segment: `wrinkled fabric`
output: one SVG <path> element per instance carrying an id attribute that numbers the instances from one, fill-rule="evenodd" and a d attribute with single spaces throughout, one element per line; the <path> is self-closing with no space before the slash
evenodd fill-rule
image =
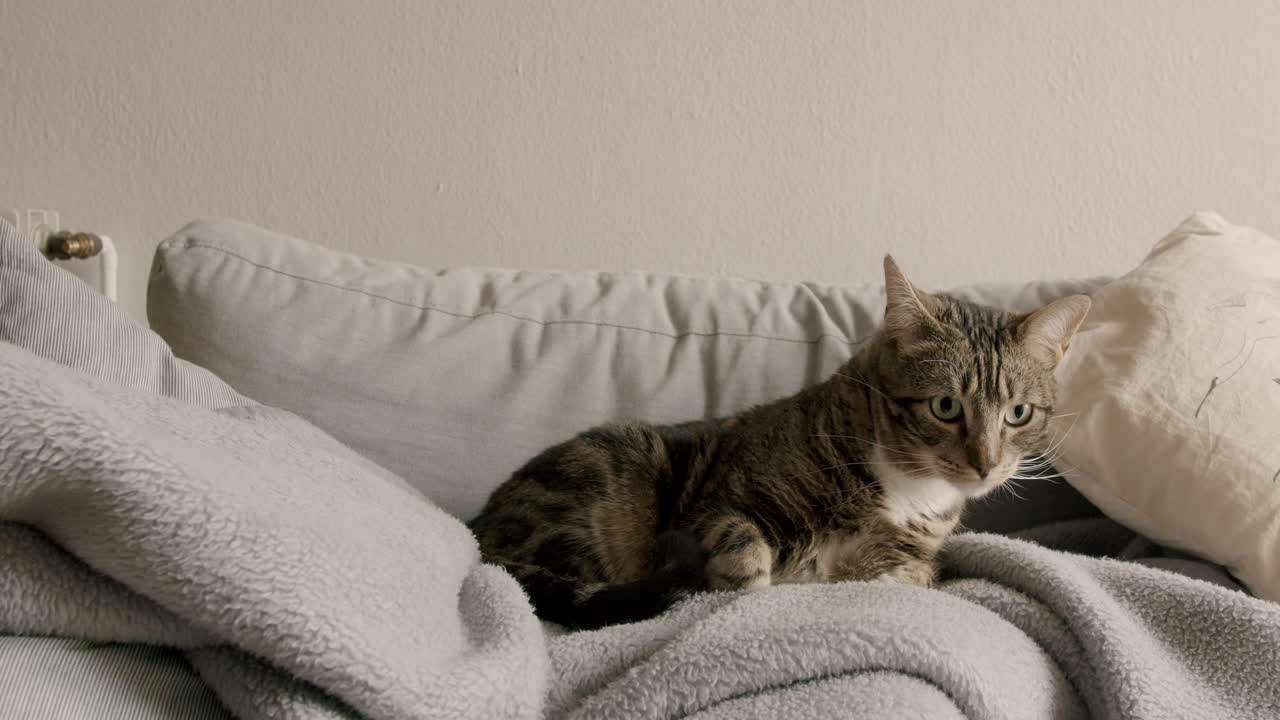
<path id="1" fill-rule="evenodd" d="M 549 700 L 551 716 L 578 718 L 832 718 L 1147 718 L 1274 718 L 1280 716 L 1280 685 L 1274 677 L 1280 658 L 1280 606 L 1231 588 L 1229 578 L 1218 585 L 1120 558 L 1136 554 L 1134 547 L 1159 555 L 1160 549 L 1107 519 L 1047 524 L 1024 533 L 1030 540 L 968 532 L 949 538 L 940 556 L 945 578 L 936 590 L 866 581 L 826 585 L 783 585 L 750 592 L 698 596 L 650 622 L 554 636 L 550 643 L 555 679 Z"/>
<path id="2" fill-rule="evenodd" d="M 537 718 L 547 680 L 544 636 L 515 580 L 493 567 L 479 565 L 478 546 L 467 528 L 394 476 L 288 412 L 257 406 L 212 410 L 94 378 L 0 342 L 0 518 L 4 548 L 0 632 L 66 636 L 107 642 L 164 644 L 186 649 L 193 665 L 229 709 L 243 717 L 359 717 L 383 719 L 458 717 Z"/>

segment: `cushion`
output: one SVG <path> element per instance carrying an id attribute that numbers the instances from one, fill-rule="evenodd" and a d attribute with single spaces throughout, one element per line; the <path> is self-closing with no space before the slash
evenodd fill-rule
<path id="1" fill-rule="evenodd" d="M 56 637 L 0 636 L 0 697 L 4 698 L 4 717 L 60 720 L 115 718 L 134 720 L 229 720 L 233 718 L 176 649 L 139 644 L 99 643 Z"/>
<path id="2" fill-rule="evenodd" d="M 158 247 L 147 297 L 151 325 L 184 357 L 210 369 L 251 398 L 296 412 L 401 476 L 453 514 L 466 519 L 475 515 L 494 488 L 535 453 L 595 424 L 624 417 L 665 422 L 728 414 L 793 393 L 833 372 L 877 326 L 883 314 L 883 289 L 638 273 L 560 272 L 473 268 L 431 269 L 360 258 L 234 220 L 212 219 L 193 222 Z M 958 294 L 1017 310 L 1029 310 L 1058 297 L 1098 287 L 1097 280 L 970 288 Z M 1077 516 L 1093 509 L 1065 485 L 1045 485 L 1055 501 L 1038 507 L 1051 514 Z"/>
<path id="3" fill-rule="evenodd" d="M 0 217 L 0 341 L 12 343 L 46 359 L 122 384 L 163 394 L 206 407 L 241 406 L 251 402 L 207 371 L 175 357 L 165 341 L 129 316 L 122 308 L 70 273 L 48 260 L 8 222 Z"/>
<path id="4" fill-rule="evenodd" d="M 1093 306 L 1063 362 L 1060 413 L 1077 413 L 1061 436 L 1060 455 L 1073 470 L 1072 483 L 1109 515 L 1161 543 L 1198 554 L 1223 565 L 1259 596 L 1280 601 L 1280 243 L 1256 230 L 1235 226 L 1213 213 L 1197 213 L 1161 240 L 1135 270 L 1095 292 Z"/>

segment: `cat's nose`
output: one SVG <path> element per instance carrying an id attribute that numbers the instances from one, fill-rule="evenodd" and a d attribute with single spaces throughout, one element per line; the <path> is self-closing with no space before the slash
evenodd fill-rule
<path id="1" fill-rule="evenodd" d="M 980 479 L 985 481 L 990 473 L 999 463 L 1000 452 L 998 435 L 990 432 L 979 432 L 970 438 L 966 446 L 967 460 Z"/>
<path id="2" fill-rule="evenodd" d="M 970 464 L 980 480 L 985 482 L 998 463 L 993 459 L 982 458 L 976 461 L 971 461 Z"/>

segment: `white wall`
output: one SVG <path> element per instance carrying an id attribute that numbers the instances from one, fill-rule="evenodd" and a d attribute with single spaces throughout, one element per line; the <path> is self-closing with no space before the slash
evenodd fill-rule
<path id="1" fill-rule="evenodd" d="M 193 216 L 233 215 L 354 252 L 418 263 L 659 270 L 843 282 L 875 281 L 886 249 L 926 288 L 973 281 L 1121 272 L 1155 239 L 1193 209 L 1216 208 L 1230 219 L 1280 234 L 1280 3 L 1270 1 L 1080 0 L 1075 2 L 830 0 L 614 1 L 209 2 L 0 0 L 0 208 L 51 207 L 77 227 L 111 234 L 122 247 L 122 299 L 139 314 L 153 244 Z"/>

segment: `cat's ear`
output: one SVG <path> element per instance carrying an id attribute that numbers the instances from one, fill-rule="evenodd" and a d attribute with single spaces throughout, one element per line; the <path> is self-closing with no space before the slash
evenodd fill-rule
<path id="1" fill-rule="evenodd" d="M 936 323 L 933 315 L 936 303 L 932 297 L 915 289 L 907 279 L 891 256 L 886 254 L 884 258 L 885 289 L 886 295 L 885 329 L 894 333 L 901 333 Z"/>
<path id="2" fill-rule="evenodd" d="M 1027 315 L 1019 324 L 1019 333 L 1024 343 L 1047 359 L 1056 366 L 1068 348 L 1072 338 L 1086 316 L 1091 306 L 1091 299 L 1085 295 L 1072 295 L 1053 302 Z"/>

